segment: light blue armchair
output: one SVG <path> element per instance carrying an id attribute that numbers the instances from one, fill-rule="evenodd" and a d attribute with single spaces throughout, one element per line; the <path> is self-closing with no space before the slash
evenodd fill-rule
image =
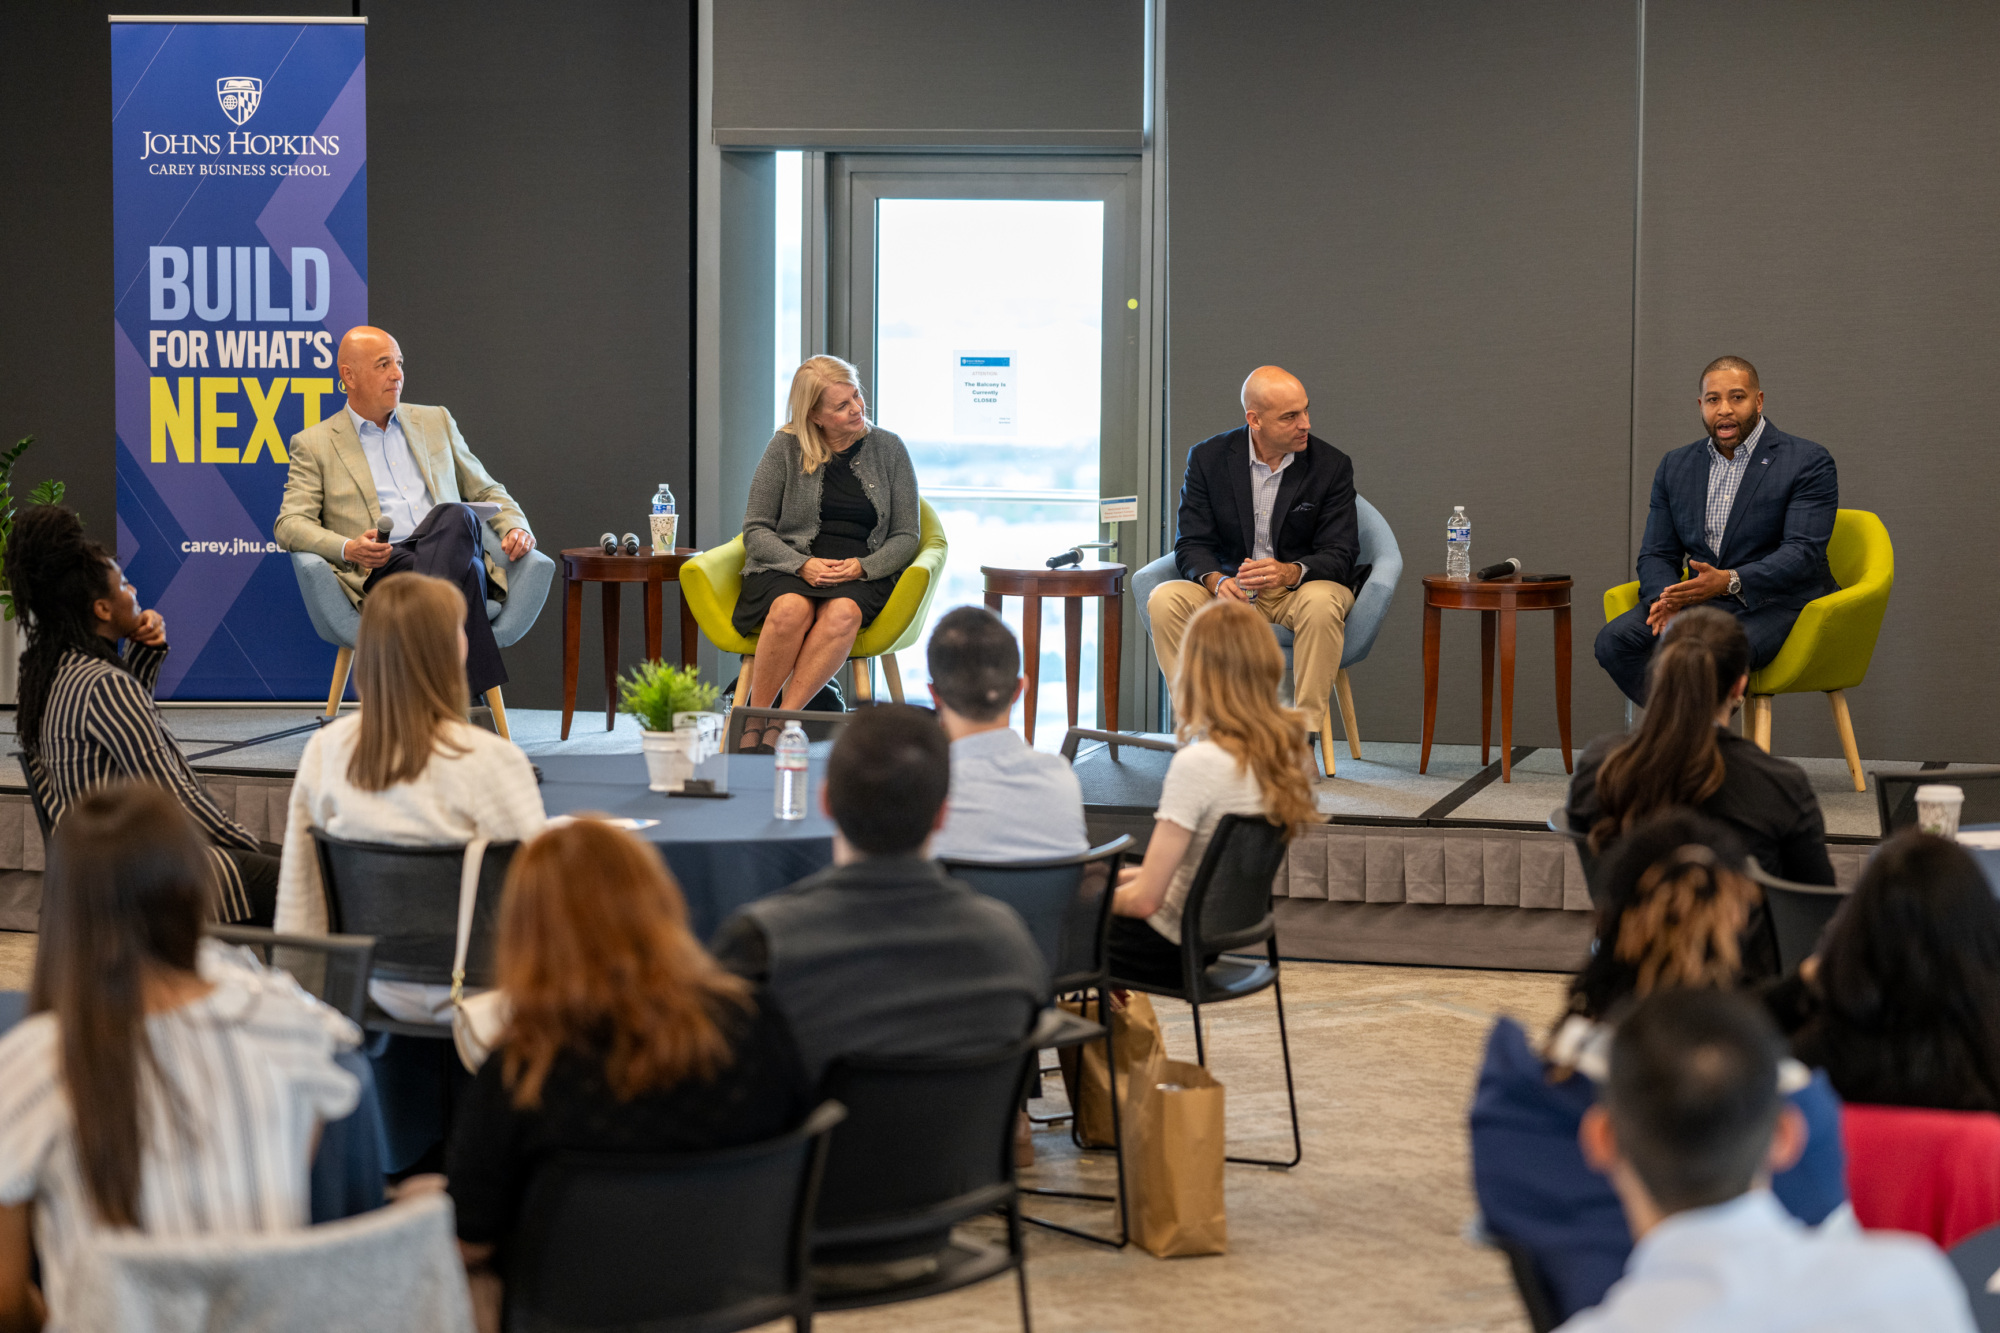
<path id="1" fill-rule="evenodd" d="M 360 619 L 359 609 L 351 603 L 329 564 L 319 555 L 293 551 L 293 566 L 308 614 L 319 637 L 338 648 L 326 709 L 326 716 L 334 716 L 346 691 Z M 533 625 L 550 591 L 556 563 L 537 548 L 515 561 L 508 560 L 495 533 L 484 523 L 480 524 L 486 552 L 506 570 L 508 596 L 505 602 L 488 599 L 484 605 L 499 647 L 506 648 L 522 638 Z M 500 687 L 488 690 L 484 698 L 491 710 L 497 732 L 504 737 L 510 736 Z"/>
<path id="2" fill-rule="evenodd" d="M 1335 681 L 1335 694 L 1352 757 L 1360 759 L 1362 755 L 1348 669 L 1367 657 L 1384 622 L 1404 565 L 1393 530 L 1377 509 L 1358 495 L 1356 499 L 1359 546 L 1358 564 L 1372 565 L 1371 571 L 1347 617 L 1341 666 Z M 1134 573 L 1131 585 L 1141 621 L 1151 635 L 1147 601 L 1158 584 L 1181 577 L 1171 552 Z M 1334 770 L 1331 716 L 1333 700 L 1319 710 L 1319 734 L 1323 767 L 1330 776 Z M 1273 627 L 1290 669 L 1293 636 L 1287 628 Z M 1315 704 L 1300 699 L 1297 704 L 1310 712 Z"/>

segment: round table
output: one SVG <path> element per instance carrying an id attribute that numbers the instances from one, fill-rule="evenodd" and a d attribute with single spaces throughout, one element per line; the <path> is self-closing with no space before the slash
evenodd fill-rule
<path id="1" fill-rule="evenodd" d="M 672 797 L 649 790 L 643 755 L 545 756 L 535 760 L 543 775 L 542 795 L 547 815 L 594 813 L 660 822 L 634 832 L 657 846 L 680 885 L 688 906 L 690 929 L 705 942 L 735 910 L 832 864 L 834 824 L 819 811 L 819 794 L 826 762 L 818 758 L 810 762 L 808 817 L 793 822 L 773 817 L 775 757 L 731 754 L 728 765 L 728 799 Z"/>
<path id="2" fill-rule="evenodd" d="M 644 583 L 645 647 L 651 659 L 663 658 L 663 584 L 677 581 L 678 572 L 687 559 L 701 552 L 695 548 L 676 548 L 675 552 L 654 554 L 646 547 L 639 556 L 607 555 L 598 547 L 564 549 L 560 552 L 564 579 L 564 630 L 562 739 L 569 738 L 579 675 L 583 584 L 601 583 L 607 732 L 615 726 L 620 628 L 621 586 L 626 583 Z M 680 598 L 681 664 L 692 668 L 696 663 L 697 629 L 685 598 Z"/>
<path id="3" fill-rule="evenodd" d="M 1089 561 L 1062 569 L 982 566 L 986 606 L 999 614 L 1005 596 L 1014 595 L 1023 598 L 1022 659 L 1026 678 L 1024 732 L 1029 746 L 1034 743 L 1040 662 L 1041 602 L 1045 596 L 1065 599 L 1065 664 L 1068 724 L 1073 727 L 1078 724 L 1081 659 L 1082 598 L 1102 597 L 1101 659 L 1105 730 L 1118 730 L 1119 677 L 1122 648 L 1122 599 L 1128 567 L 1121 563 Z"/>
<path id="4" fill-rule="evenodd" d="M 1495 648 L 1497 636 L 1500 659 L 1502 782 L 1511 782 L 1513 699 L 1516 652 L 1516 613 L 1546 609 L 1554 612 L 1555 685 L 1558 722 L 1566 771 L 1574 772 L 1571 754 L 1571 579 L 1523 582 L 1516 578 L 1493 580 L 1458 580 L 1435 575 L 1423 578 L 1424 598 L 1423 629 L 1424 703 L 1420 772 L 1426 772 L 1432 746 L 1436 714 L 1442 610 L 1452 609 L 1476 610 L 1482 612 L 1482 765 L 1489 762 Z"/>

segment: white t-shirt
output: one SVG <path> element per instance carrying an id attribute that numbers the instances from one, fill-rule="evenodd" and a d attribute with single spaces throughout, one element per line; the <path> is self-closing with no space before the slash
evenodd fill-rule
<path id="1" fill-rule="evenodd" d="M 303 1227 L 310 1222 L 309 1168 L 316 1127 L 351 1113 L 359 1099 L 359 1081 L 335 1062 L 334 1052 L 355 1046 L 360 1035 L 351 1023 L 301 990 L 288 974 L 259 967 L 247 953 L 206 941 L 198 957 L 197 972 L 215 986 L 203 999 L 145 1018 L 146 1032 L 162 1072 L 179 1097 L 183 1115 L 176 1121 L 164 1099 L 146 1095 L 141 1102 L 142 1160 L 138 1211 L 141 1230 L 156 1237 L 274 1232 Z M 55 1014 L 44 1012 L 25 1019 L 0 1040 L 0 1203 L 13 1206 L 32 1201 L 45 1291 L 56 1326 L 67 1306 L 66 1278 L 82 1242 L 102 1228 L 81 1175 L 68 1096 L 60 1076 L 60 1035 Z"/>
<path id="2" fill-rule="evenodd" d="M 1161 907 L 1146 921 L 1166 939 L 1179 944 L 1182 907 L 1213 833 L 1224 816 L 1232 814 L 1256 816 L 1265 814 L 1264 795 L 1253 773 L 1218 744 L 1202 738 L 1180 749 L 1171 761 L 1155 815 L 1156 821 L 1171 821 L 1195 835 L 1172 877 Z"/>
<path id="3" fill-rule="evenodd" d="M 416 846 L 458 846 L 479 838 L 507 842 L 534 838 L 545 828 L 546 816 L 531 762 L 517 746 L 493 733 L 466 723 L 448 724 L 445 738 L 464 753 L 436 752 L 418 778 L 378 791 L 363 791 L 348 782 L 348 768 L 359 739 L 360 715 L 347 714 L 319 731 L 306 745 L 292 788 L 283 845 L 275 923 L 279 933 L 328 934 L 329 922 L 312 830 L 317 828 L 342 839 Z M 448 1021 L 448 987 L 374 982 L 369 991 L 381 1007 L 404 1021 Z"/>

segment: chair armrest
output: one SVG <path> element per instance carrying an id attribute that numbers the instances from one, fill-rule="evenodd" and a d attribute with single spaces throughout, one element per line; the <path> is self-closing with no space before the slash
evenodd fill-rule
<path id="1" fill-rule="evenodd" d="M 307 552 L 292 552 L 291 560 L 307 612 L 316 632 L 322 640 L 338 647 L 353 647 L 357 639 L 360 616 L 330 564 L 320 556 Z"/>
<path id="2" fill-rule="evenodd" d="M 1639 601 L 1640 583 L 1636 580 L 1608 589 L 1603 595 L 1603 607 L 1607 624 L 1629 611 L 1637 607 Z"/>
<path id="3" fill-rule="evenodd" d="M 679 572 L 678 579 L 685 602 L 703 633 L 722 651 L 740 655 L 755 654 L 756 636 L 738 635 L 733 624 L 733 613 L 740 596 L 747 553 L 740 534 L 731 541 L 686 560 Z"/>
<path id="4" fill-rule="evenodd" d="M 1080 739 L 1091 739 L 1104 742 L 1108 745 L 1125 746 L 1173 753 L 1179 751 L 1179 743 L 1140 736 L 1132 733 L 1112 732 L 1072 726 L 1066 734 L 1060 752 L 1064 758 L 1073 764 Z"/>
<path id="5" fill-rule="evenodd" d="M 531 549 L 518 560 L 507 562 L 507 594 L 499 615 L 491 621 L 495 639 L 500 647 L 508 647 L 523 637 L 533 626 L 548 597 L 556 568 L 554 560 L 538 549 Z"/>

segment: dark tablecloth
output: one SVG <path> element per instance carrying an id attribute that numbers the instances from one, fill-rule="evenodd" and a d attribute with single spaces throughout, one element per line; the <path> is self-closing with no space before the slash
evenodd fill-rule
<path id="1" fill-rule="evenodd" d="M 834 826 L 818 809 L 825 764 L 821 758 L 811 761 L 807 819 L 786 822 L 772 816 L 776 761 L 772 756 L 738 755 L 729 757 L 728 799 L 671 797 L 648 790 L 643 755 L 618 756 L 547 756 L 536 759 L 544 775 L 542 794 L 548 815 L 590 812 L 661 821 L 637 833 L 658 846 L 687 898 L 691 929 L 704 941 L 737 909 L 831 864 Z"/>

